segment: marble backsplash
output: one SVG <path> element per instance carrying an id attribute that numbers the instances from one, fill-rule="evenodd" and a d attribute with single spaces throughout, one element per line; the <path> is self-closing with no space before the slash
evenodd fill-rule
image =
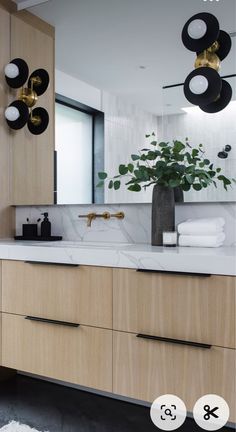
<path id="1" fill-rule="evenodd" d="M 16 207 L 16 234 L 21 236 L 22 230 L 22 225 L 28 217 L 33 223 L 40 217 L 42 212 L 48 211 L 50 220 L 52 224 L 52 235 L 63 235 L 63 240 L 74 241 L 94 241 L 140 243 L 150 243 L 151 239 L 151 204 L 125 204 L 123 205 L 94 205 L 54 206 L 20 207 Z M 236 203 L 227 203 L 187 204 L 176 204 L 176 224 L 189 218 L 210 217 L 220 216 L 225 218 L 226 222 L 225 230 L 226 234 L 226 239 L 224 245 L 236 245 Z M 87 228 L 87 219 L 78 218 L 78 215 L 90 213 L 92 211 L 102 214 L 105 210 L 111 213 L 124 210 L 125 216 L 124 220 L 118 220 L 114 218 L 108 220 L 98 219 L 92 222 L 92 226 Z"/>

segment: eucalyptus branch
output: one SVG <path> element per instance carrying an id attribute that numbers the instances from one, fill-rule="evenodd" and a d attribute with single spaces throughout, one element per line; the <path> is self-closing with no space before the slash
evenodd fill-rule
<path id="1" fill-rule="evenodd" d="M 137 192 L 154 184 L 172 188 L 179 187 L 184 191 L 188 191 L 192 188 L 197 191 L 210 186 L 211 184 L 217 187 L 217 183 L 222 183 L 225 189 L 235 181 L 234 179 L 229 179 L 220 173 L 222 168 L 215 168 L 213 163 L 211 163 L 209 159 L 205 158 L 205 152 L 202 144 L 195 148 L 191 146 L 187 137 L 185 143 L 175 140 L 171 143 L 167 142 L 162 142 L 158 143 L 155 139 L 155 133 L 146 136 L 146 138 L 151 138 L 150 146 L 154 148 L 145 148 L 138 151 L 138 154 L 132 154 L 131 159 L 128 163 L 119 165 L 118 174 L 109 179 L 106 172 L 99 172 L 98 176 L 100 180 L 97 186 L 102 187 L 108 180 L 108 188 L 118 190 L 121 185 L 120 178 L 127 177 L 131 179 L 125 183 L 128 190 Z"/>

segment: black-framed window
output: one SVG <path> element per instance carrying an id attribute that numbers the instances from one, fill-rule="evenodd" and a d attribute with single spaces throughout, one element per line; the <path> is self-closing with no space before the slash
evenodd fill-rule
<path id="1" fill-rule="evenodd" d="M 96 188 L 98 171 L 102 171 L 104 167 L 104 114 L 101 112 L 79 102 L 58 94 L 56 94 L 55 115 L 56 120 L 55 135 L 55 187 L 54 200 L 56 204 L 79 204 L 104 203 L 104 190 Z"/>

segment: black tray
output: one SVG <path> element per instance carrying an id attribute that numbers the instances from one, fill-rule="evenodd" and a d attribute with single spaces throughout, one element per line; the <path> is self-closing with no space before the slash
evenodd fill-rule
<path id="1" fill-rule="evenodd" d="M 14 239 L 17 240 L 34 241 L 58 241 L 62 240 L 62 236 L 55 236 L 45 237 L 37 236 L 31 237 L 15 236 Z"/>

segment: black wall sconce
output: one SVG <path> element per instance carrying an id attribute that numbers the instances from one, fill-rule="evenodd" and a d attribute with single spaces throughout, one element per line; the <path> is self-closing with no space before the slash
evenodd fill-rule
<path id="1" fill-rule="evenodd" d="M 5 111 L 5 117 L 9 127 L 16 130 L 23 128 L 27 124 L 29 130 L 32 134 L 37 135 L 42 134 L 47 128 L 49 121 L 49 116 L 47 110 L 41 107 L 39 107 L 32 109 L 38 101 L 38 97 L 42 95 L 47 89 L 49 84 L 49 76 L 46 70 L 42 69 L 38 69 L 33 72 L 28 79 L 29 73 L 29 69 L 27 64 L 23 59 L 17 58 L 11 61 L 5 68 L 5 78 L 8 85 L 12 88 L 16 89 L 22 87 L 18 99 L 10 104 Z M 26 88 L 24 86 L 27 80 L 28 80 Z"/>
<path id="2" fill-rule="evenodd" d="M 232 43 L 230 35 L 224 31 L 220 29 L 220 25 L 216 17 L 209 13 L 199 13 L 190 18 L 186 23 L 182 31 L 182 41 L 186 48 L 191 51 L 196 52 L 197 56 L 195 63 L 195 70 L 190 73 L 186 79 L 184 85 L 184 93 L 187 100 L 194 105 L 198 105 L 201 110 L 207 113 L 215 113 L 224 109 L 230 103 L 232 96 L 232 89 L 229 83 L 221 78 L 218 72 L 220 68 L 221 62 L 230 52 Z"/>
<path id="3" fill-rule="evenodd" d="M 218 157 L 222 159 L 224 159 L 228 158 L 228 154 L 231 150 L 233 148 L 229 145 L 226 145 L 223 149 L 223 150 L 218 153 Z"/>

